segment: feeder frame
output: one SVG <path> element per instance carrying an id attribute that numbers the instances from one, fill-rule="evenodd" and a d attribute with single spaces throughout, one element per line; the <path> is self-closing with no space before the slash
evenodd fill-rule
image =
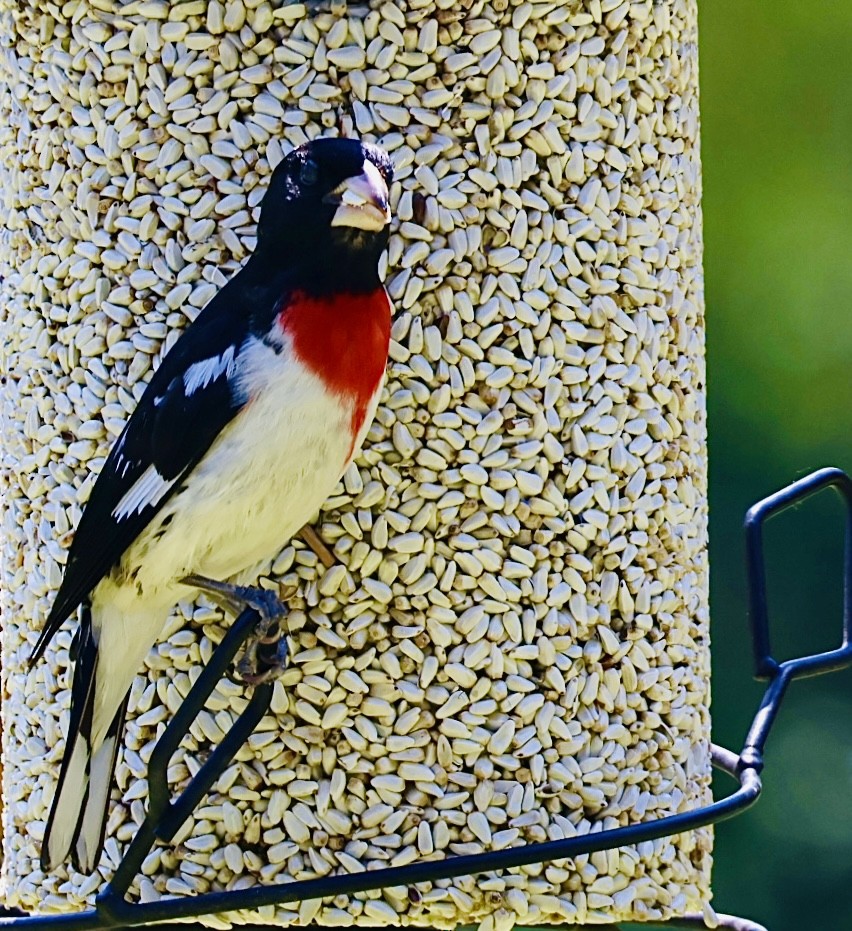
<path id="1" fill-rule="evenodd" d="M 852 479 L 838 468 L 825 468 L 797 481 L 752 506 L 745 516 L 749 616 L 756 678 L 768 684 L 739 754 L 711 744 L 712 766 L 736 779 L 740 785 L 728 796 L 696 809 L 613 829 L 483 853 L 420 861 L 403 866 L 141 903 L 130 903 L 124 898 L 156 840 L 169 842 L 208 792 L 269 709 L 273 690 L 271 682 L 256 686 L 246 708 L 183 791 L 171 802 L 167 777 L 169 760 L 259 619 L 255 611 L 246 609 L 234 622 L 154 747 L 148 766 L 149 810 L 111 879 L 91 910 L 70 914 L 26 916 L 11 910 L 0 911 L 2 927 L 51 931 L 85 931 L 148 924 L 374 890 L 543 863 L 662 838 L 726 820 L 752 806 L 761 794 L 765 745 L 791 681 L 840 670 L 852 666 Z M 769 518 L 830 486 L 840 494 L 845 504 L 842 627 L 842 645 L 831 651 L 780 661 L 772 655 L 762 528 Z M 734 931 L 766 931 L 761 925 L 733 916 L 719 915 L 719 926 Z M 656 923 L 668 928 L 708 928 L 702 916 L 690 915 Z M 596 929 L 619 927 L 596 925 Z"/>

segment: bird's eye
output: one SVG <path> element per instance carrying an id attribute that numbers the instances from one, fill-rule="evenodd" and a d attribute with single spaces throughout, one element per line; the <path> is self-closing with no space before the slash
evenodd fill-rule
<path id="1" fill-rule="evenodd" d="M 300 177 L 300 181 L 306 185 L 311 185 L 315 184 L 318 178 L 319 171 L 316 162 L 312 160 L 307 160 L 301 168 Z"/>

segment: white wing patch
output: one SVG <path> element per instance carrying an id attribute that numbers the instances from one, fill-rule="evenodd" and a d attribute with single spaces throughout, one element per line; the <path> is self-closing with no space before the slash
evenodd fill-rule
<path id="1" fill-rule="evenodd" d="M 112 516 L 119 520 L 129 517 L 136 513 L 141 513 L 145 507 L 156 505 L 170 489 L 174 483 L 175 479 L 166 480 L 151 464 L 121 499 L 112 512 Z"/>
<path id="2" fill-rule="evenodd" d="M 186 371 L 183 377 L 184 387 L 187 396 L 191 396 L 196 391 L 205 387 L 224 373 L 228 379 L 232 376 L 235 365 L 235 347 L 229 347 L 221 355 L 192 364 Z"/>

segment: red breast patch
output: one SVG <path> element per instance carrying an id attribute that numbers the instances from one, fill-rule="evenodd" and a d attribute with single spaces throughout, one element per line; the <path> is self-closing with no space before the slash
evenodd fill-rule
<path id="1" fill-rule="evenodd" d="M 312 297 L 300 292 L 293 293 L 289 302 L 279 312 L 278 323 L 292 340 L 293 350 L 297 358 L 323 380 L 328 390 L 353 403 L 351 424 L 353 449 L 356 438 L 364 424 L 369 403 L 380 383 L 386 368 L 390 337 L 391 309 L 385 290 L 380 288 L 365 294 L 342 293 L 326 297 Z"/>

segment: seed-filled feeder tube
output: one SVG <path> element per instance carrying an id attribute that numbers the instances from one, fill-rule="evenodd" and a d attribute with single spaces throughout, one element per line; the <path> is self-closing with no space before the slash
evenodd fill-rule
<path id="1" fill-rule="evenodd" d="M 133 682 L 101 862 L 94 874 L 40 867 L 40 852 L 69 726 L 73 617 L 31 669 L 27 660 L 53 604 L 75 528 L 106 458 L 166 350 L 255 249 L 259 206 L 274 168 L 293 147 L 320 136 L 345 135 L 380 144 L 394 159 L 391 240 L 380 267 L 394 310 L 386 384 L 363 448 L 313 522 L 313 547 L 297 536 L 261 571 L 288 592 L 289 664 L 275 684 L 271 710 L 170 844 L 155 844 L 129 894 L 143 901 L 362 871 L 585 834 L 699 808 L 710 800 L 705 372 L 695 0 L 437 0 L 325 4 L 203 0 L 40 4 L 0 1 L 0 166 L 4 230 L 0 237 L 0 339 L 2 442 L 3 865 L 6 903 L 30 911 L 76 911 L 92 905 L 145 816 L 147 764 L 154 744 L 231 622 L 213 602 L 189 589 Z M 244 919 L 280 925 L 526 926 L 660 920 L 709 909 L 712 832 L 702 830 L 544 865 L 261 908 Z M 173 758 L 168 774 L 175 792 L 188 782 L 245 707 L 250 688 L 234 677 L 222 681 Z"/>

